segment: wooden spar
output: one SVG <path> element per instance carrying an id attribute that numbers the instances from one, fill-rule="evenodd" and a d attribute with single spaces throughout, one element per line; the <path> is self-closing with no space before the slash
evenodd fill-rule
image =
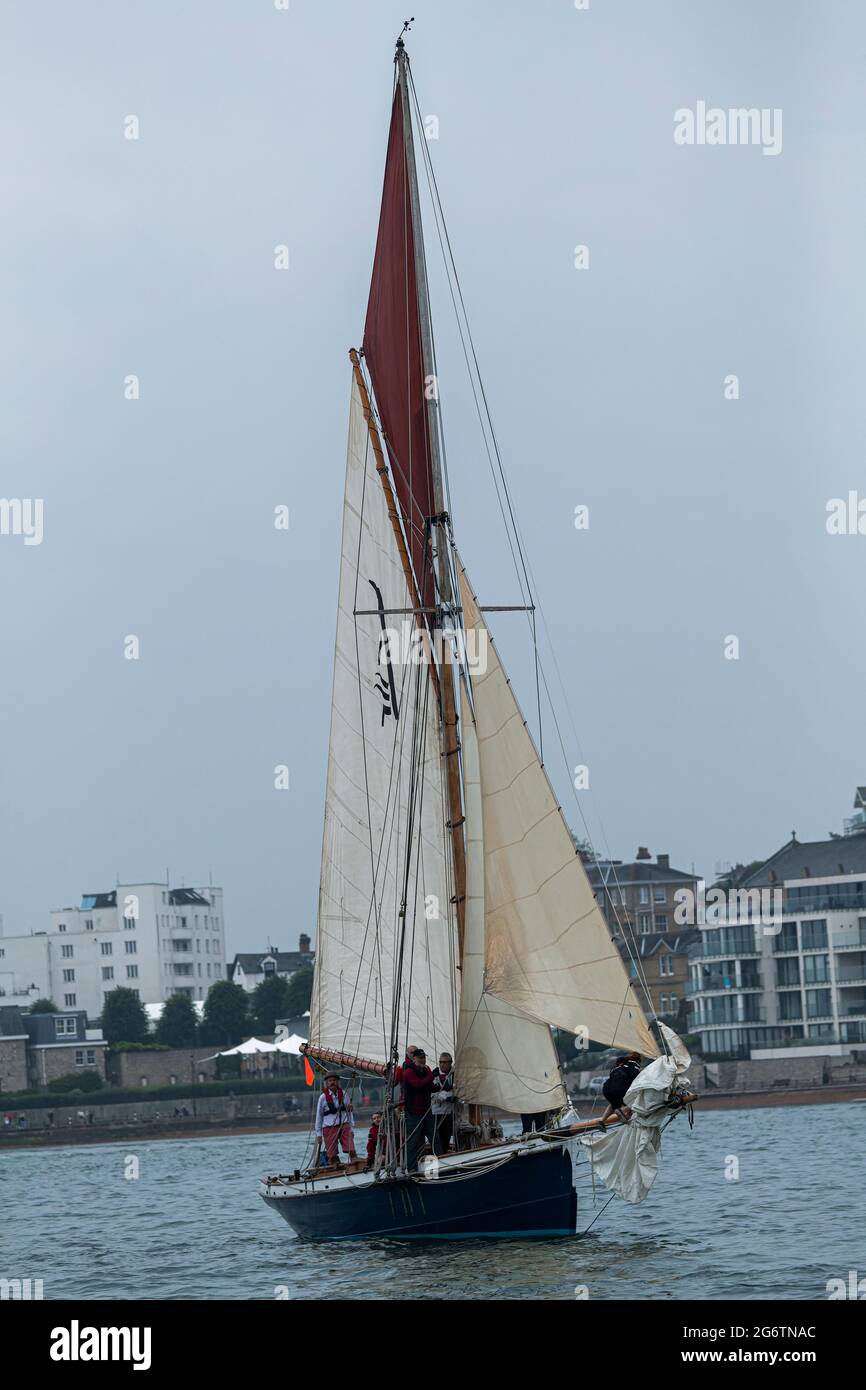
<path id="1" fill-rule="evenodd" d="M 622 1125 L 623 1122 L 617 1115 L 602 1124 L 601 1119 L 583 1121 L 557 1129 L 548 1130 L 539 1132 L 539 1137 L 547 1139 L 560 1138 L 564 1135 L 575 1135 L 588 1132 L 597 1131 L 604 1132 L 614 1125 Z M 669 1106 L 673 1115 L 677 1110 L 699 1101 L 699 1096 L 694 1093 L 687 1093 L 676 1098 L 676 1103 Z"/>
<path id="2" fill-rule="evenodd" d="M 336 1050 L 323 1048 L 307 1043 L 302 1043 L 299 1050 L 302 1055 L 314 1060 L 348 1068 L 351 1070 L 368 1072 L 382 1077 L 386 1076 L 388 1069 L 387 1065 Z"/>
<path id="3" fill-rule="evenodd" d="M 376 470 L 380 478 L 395 539 L 410 597 L 413 602 L 413 611 L 419 629 L 425 629 L 424 612 L 404 536 L 378 429 L 375 420 L 365 380 L 361 369 L 359 353 L 354 347 L 349 353 L 376 464 Z M 440 698 L 439 682 L 435 664 L 431 659 L 429 667 L 437 702 Z"/>
<path id="4" fill-rule="evenodd" d="M 463 805 L 459 760 L 459 746 L 453 665 L 446 655 L 441 671 L 442 755 L 444 759 L 452 846 L 459 960 L 462 966 L 465 923 L 466 866 Z M 424 382 L 436 382 L 429 298 L 407 76 L 408 57 L 401 43 L 398 47 L 396 61 L 402 105 L 404 139 L 414 246 L 416 277 Z M 438 399 L 438 391 L 426 392 L 435 516 L 431 522 L 431 539 L 438 534 L 438 541 L 434 546 L 438 563 L 439 592 L 442 605 L 448 605 L 452 598 L 449 562 L 448 521 L 445 508 Z"/>

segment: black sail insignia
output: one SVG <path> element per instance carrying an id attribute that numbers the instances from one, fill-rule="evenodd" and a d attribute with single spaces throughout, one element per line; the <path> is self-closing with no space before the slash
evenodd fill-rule
<path id="1" fill-rule="evenodd" d="M 391 656 L 389 634 L 385 618 L 385 611 L 382 593 L 377 584 L 372 579 L 368 581 L 375 591 L 381 626 L 377 657 L 378 673 L 374 683 L 374 688 L 382 700 L 381 724 L 384 726 L 386 716 L 392 716 L 396 722 L 399 718 L 399 712 Z"/>

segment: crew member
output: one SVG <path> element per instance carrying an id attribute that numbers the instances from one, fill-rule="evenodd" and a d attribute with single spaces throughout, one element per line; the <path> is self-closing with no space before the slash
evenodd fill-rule
<path id="1" fill-rule="evenodd" d="M 454 1088 L 453 1058 L 449 1054 L 442 1052 L 439 1058 L 439 1066 L 432 1074 L 431 1111 L 433 1119 L 433 1151 L 437 1156 L 448 1152 L 453 1134 L 454 1102 L 455 1104 Z"/>
<path id="2" fill-rule="evenodd" d="M 602 1125 L 615 1114 L 626 1123 L 632 1114 L 629 1107 L 623 1105 L 624 1097 L 640 1071 L 640 1055 L 634 1051 L 620 1058 L 614 1064 L 601 1090 L 609 1104 L 601 1120 Z"/>
<path id="3" fill-rule="evenodd" d="M 325 1077 L 323 1091 L 318 1100 L 315 1122 L 315 1134 L 320 1148 L 323 1140 L 329 1166 L 340 1166 L 338 1147 L 342 1147 L 350 1162 L 357 1159 L 354 1142 L 352 1104 L 345 1096 L 337 1075 L 332 1073 Z"/>
<path id="4" fill-rule="evenodd" d="M 412 1057 L 407 1056 L 403 1069 L 404 1101 L 404 1110 L 406 1134 L 406 1171 L 414 1171 L 417 1167 L 417 1154 L 420 1143 L 425 1140 L 432 1145 L 433 1131 L 433 1121 L 430 1105 L 433 1083 L 433 1075 L 426 1063 L 426 1055 L 423 1049 L 416 1048 Z"/>

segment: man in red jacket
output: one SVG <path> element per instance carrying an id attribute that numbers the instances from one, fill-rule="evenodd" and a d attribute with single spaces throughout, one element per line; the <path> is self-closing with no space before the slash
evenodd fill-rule
<path id="1" fill-rule="evenodd" d="M 404 1109 L 406 1132 L 406 1165 L 408 1172 L 417 1169 L 417 1152 L 421 1143 L 427 1139 L 432 1149 L 433 1133 L 433 1119 L 430 1106 L 433 1087 L 433 1078 L 431 1070 L 426 1064 L 426 1055 L 422 1049 L 416 1049 L 412 1057 L 407 1056 L 403 1067 Z"/>

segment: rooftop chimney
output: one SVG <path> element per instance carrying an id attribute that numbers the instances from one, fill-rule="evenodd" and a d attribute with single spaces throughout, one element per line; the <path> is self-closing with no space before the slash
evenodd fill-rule
<path id="1" fill-rule="evenodd" d="M 306 954 L 310 952 L 310 936 L 302 933 L 299 938 L 299 952 L 302 954 Z"/>
<path id="2" fill-rule="evenodd" d="M 639 847 L 637 851 L 636 858 L 637 861 L 647 860 L 651 860 L 651 855 L 647 847 Z"/>
<path id="3" fill-rule="evenodd" d="M 669 870 L 670 866 L 669 858 L 669 854 L 657 854 L 657 863 L 658 867 L 665 870 Z"/>

